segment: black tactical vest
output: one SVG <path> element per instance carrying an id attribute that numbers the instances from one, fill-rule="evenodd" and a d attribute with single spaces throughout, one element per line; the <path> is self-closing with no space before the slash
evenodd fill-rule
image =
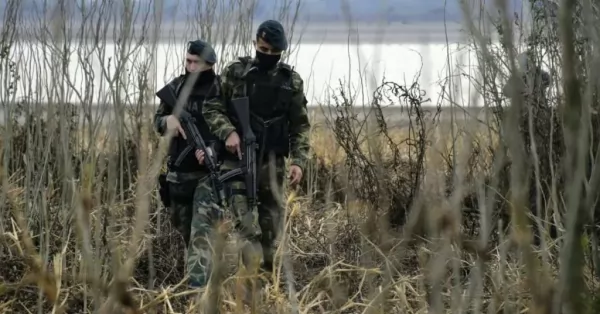
<path id="1" fill-rule="evenodd" d="M 280 157 L 287 157 L 289 154 L 289 137 L 288 114 L 293 96 L 292 83 L 292 71 L 291 67 L 280 63 L 276 75 L 269 74 L 259 71 L 255 68 L 249 68 L 244 78 L 246 85 L 246 94 L 249 98 L 251 118 L 251 126 L 253 131 L 257 137 L 257 142 L 259 146 L 259 156 L 267 156 L 271 152 Z M 248 59 L 241 59 L 244 65 L 247 66 Z M 233 118 L 235 124 L 237 125 L 237 121 Z"/>
<path id="2" fill-rule="evenodd" d="M 189 112 L 195 119 L 197 129 L 204 140 L 207 146 L 216 144 L 218 140 L 209 130 L 208 126 L 205 121 L 202 112 L 202 106 L 204 101 L 216 92 L 215 82 L 218 82 L 218 76 L 212 75 L 210 77 L 202 78 L 196 84 L 191 93 L 185 106 L 185 110 Z M 199 164 L 195 156 L 195 151 L 189 147 L 187 140 L 180 136 L 172 137 L 169 153 L 168 166 L 170 171 L 181 172 L 193 172 L 205 170 L 205 166 Z M 176 93 L 178 96 L 185 82 L 182 79 L 176 88 Z M 180 165 L 175 165 L 179 158 Z"/>

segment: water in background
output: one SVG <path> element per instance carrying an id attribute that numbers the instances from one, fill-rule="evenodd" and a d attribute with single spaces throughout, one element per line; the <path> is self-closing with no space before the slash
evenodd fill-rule
<path id="1" fill-rule="evenodd" d="M 476 80 L 478 71 L 474 54 L 465 44 L 446 44 L 441 42 L 419 43 L 397 42 L 386 44 L 373 44 L 350 45 L 338 42 L 332 43 L 303 43 L 296 46 L 287 60 L 304 79 L 307 97 L 310 105 L 331 103 L 331 93 L 339 94 L 340 80 L 346 92 L 350 91 L 355 97 L 357 106 L 368 102 L 373 90 L 383 79 L 401 84 L 410 84 L 416 79 L 434 104 L 440 102 L 440 97 L 448 98 L 448 91 L 456 103 L 466 106 L 481 106 L 480 97 L 475 94 L 472 80 Z M 17 85 L 16 99 L 28 98 L 36 102 L 47 102 L 50 94 L 54 101 L 62 94 L 69 102 L 101 104 L 113 103 L 112 90 L 117 88 L 114 78 L 116 72 L 115 63 L 119 56 L 116 43 L 106 43 L 103 50 L 93 46 L 72 46 L 68 48 L 69 58 L 63 71 L 60 54 L 49 48 L 33 42 L 19 42 L 13 48 L 11 58 L 16 64 L 20 79 Z M 185 52 L 184 42 L 178 45 L 162 42 L 157 45 L 154 68 L 150 57 L 151 47 L 145 46 L 131 47 L 130 53 L 123 55 L 128 61 L 124 69 L 128 79 L 121 84 L 121 95 L 131 104 L 139 92 L 138 87 L 141 72 L 148 73 L 150 80 L 154 79 L 156 90 L 181 72 Z M 86 78 L 94 82 L 93 87 L 85 83 Z M 86 90 L 90 88 L 95 90 L 86 97 Z M 440 94 L 444 85 L 445 95 Z M 65 88 L 51 88 L 60 86 Z"/>

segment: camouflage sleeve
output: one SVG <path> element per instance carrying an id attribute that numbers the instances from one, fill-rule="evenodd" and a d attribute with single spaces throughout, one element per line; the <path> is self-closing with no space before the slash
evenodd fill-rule
<path id="1" fill-rule="evenodd" d="M 307 103 L 303 88 L 303 81 L 299 74 L 293 71 L 293 86 L 294 92 L 288 119 L 290 135 L 290 153 L 291 163 L 298 166 L 303 169 L 305 169 L 307 160 L 309 156 L 309 141 L 310 123 L 308 118 Z"/>
<path id="2" fill-rule="evenodd" d="M 231 76 L 231 66 L 226 66 L 220 75 L 221 83 L 220 95 L 207 100 L 203 105 L 202 111 L 206 122 L 211 132 L 221 140 L 225 141 L 230 134 L 236 129 L 228 117 L 227 104 L 232 95 Z"/>
<path id="3" fill-rule="evenodd" d="M 172 108 L 168 105 L 165 102 L 161 101 L 157 110 L 154 116 L 154 120 L 153 123 L 155 131 L 161 135 L 162 137 L 165 133 L 166 129 L 166 119 L 172 112 Z"/>

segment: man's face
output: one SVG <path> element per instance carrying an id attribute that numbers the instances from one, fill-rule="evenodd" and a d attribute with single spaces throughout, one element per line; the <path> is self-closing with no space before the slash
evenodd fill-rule
<path id="1" fill-rule="evenodd" d="M 186 56 L 186 70 L 192 73 L 205 71 L 213 67 L 212 66 L 212 65 L 207 64 L 203 59 L 196 55 L 191 54 L 187 53 Z"/>
<path id="2" fill-rule="evenodd" d="M 254 42 L 256 50 L 257 50 L 265 54 L 274 55 L 278 55 L 282 54 L 282 51 L 277 49 L 273 48 L 273 46 L 266 42 L 261 38 L 258 38 L 258 40 Z"/>

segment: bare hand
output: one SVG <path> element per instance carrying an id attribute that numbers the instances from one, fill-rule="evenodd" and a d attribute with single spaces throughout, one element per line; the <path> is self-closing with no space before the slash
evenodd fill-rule
<path id="1" fill-rule="evenodd" d="M 295 185 L 299 183 L 301 181 L 303 174 L 302 170 L 299 166 L 295 165 L 291 165 L 289 171 L 289 175 L 290 183 L 291 185 Z"/>
<path id="2" fill-rule="evenodd" d="M 167 115 L 166 122 L 167 130 L 175 130 L 175 132 L 174 136 L 176 136 L 180 133 L 185 140 L 186 138 L 187 140 L 186 135 L 181 126 L 180 123 L 177 118 L 173 115 L 169 115 L 168 117 Z"/>
<path id="3" fill-rule="evenodd" d="M 229 152 L 234 154 L 237 153 L 239 159 L 241 160 L 242 158 L 240 147 L 240 140 L 239 136 L 236 131 L 233 131 L 228 137 L 225 142 L 226 148 Z"/>
<path id="4" fill-rule="evenodd" d="M 204 164 L 204 161 L 205 155 L 204 151 L 197 149 L 195 152 L 195 156 L 197 159 L 200 165 Z"/>

